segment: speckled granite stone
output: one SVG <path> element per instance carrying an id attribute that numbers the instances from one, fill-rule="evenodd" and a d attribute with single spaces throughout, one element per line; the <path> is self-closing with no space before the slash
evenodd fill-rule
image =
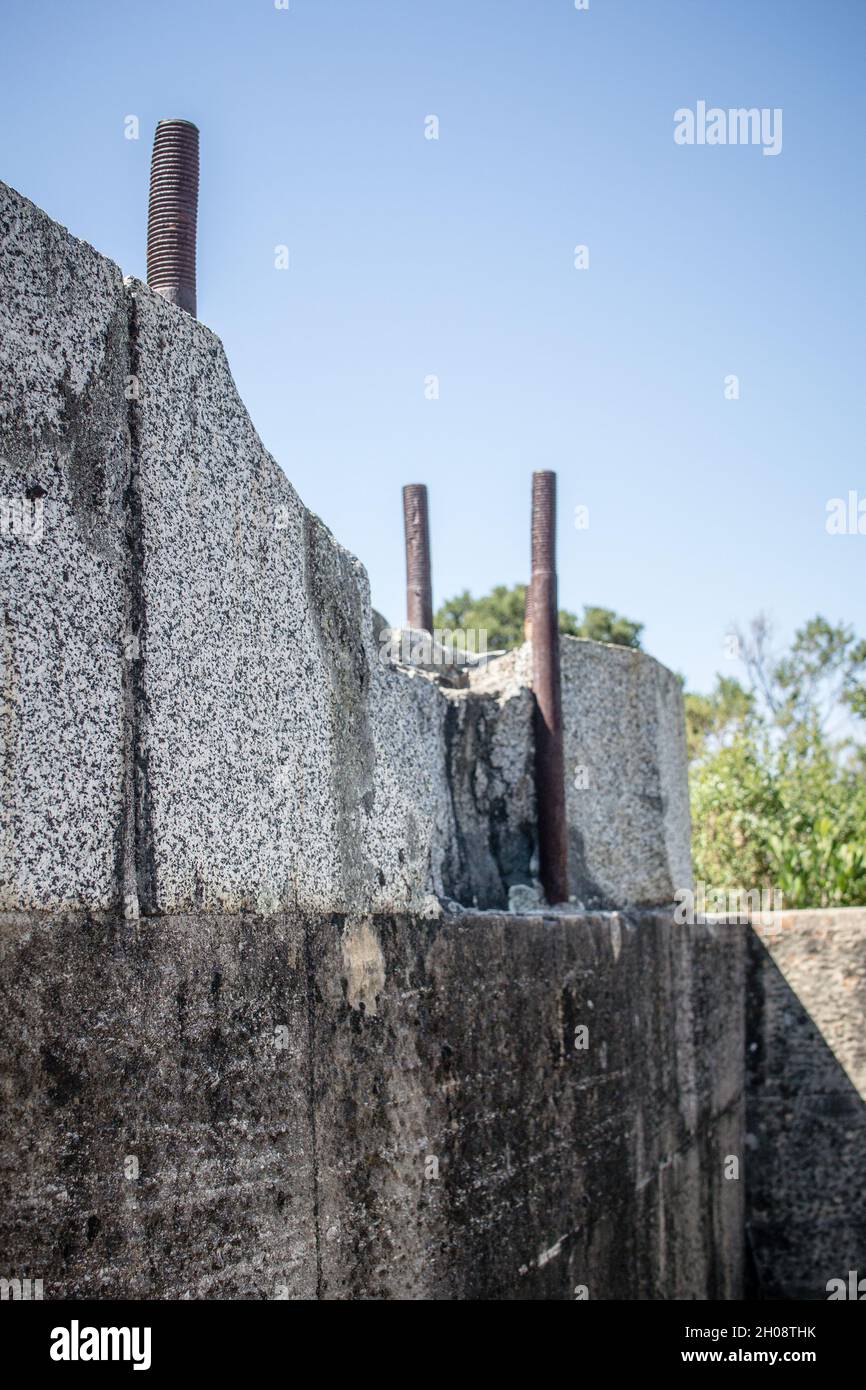
<path id="1" fill-rule="evenodd" d="M 118 899 L 124 813 L 126 588 L 123 496 L 128 480 L 129 453 L 124 389 L 127 372 L 127 305 L 119 270 L 19 195 L 0 183 L 0 509 L 27 506 L 31 535 L 12 534 L 8 509 L 0 541 L 0 907 L 109 906 Z"/>
<path id="2" fill-rule="evenodd" d="M 129 916 L 208 909 L 438 912 L 443 897 L 483 907 L 506 906 L 510 889 L 533 885 L 536 853 L 529 648 L 468 674 L 469 688 L 459 689 L 389 661 L 374 627 L 365 571 L 305 506 L 260 441 L 237 394 L 221 343 L 209 329 L 111 266 L 11 191 L 3 192 L 4 487 L 8 496 L 45 493 L 45 535 L 39 543 L 4 535 L 3 750 L 5 779 L 3 903 L 8 907 L 124 905 Z M 588 907 L 664 904 L 690 882 L 689 825 L 681 694 L 675 678 L 643 653 L 565 638 L 561 647 L 572 897 Z"/>
<path id="3" fill-rule="evenodd" d="M 671 902 L 677 889 L 691 888 L 690 818 L 682 689 L 675 675 L 645 652 L 568 637 L 562 640 L 562 665 L 566 803 L 569 830 L 571 892 L 586 906 L 652 905 Z"/>
<path id="4" fill-rule="evenodd" d="M 444 701 L 435 687 L 382 663 L 373 633 L 366 573 L 303 505 L 282 471 L 263 448 L 236 392 L 221 344 L 211 331 L 135 282 L 130 282 L 140 400 L 135 404 L 141 541 L 140 798 L 147 823 L 150 859 L 139 878 L 142 910 L 176 911 L 200 906 L 265 911 L 288 905 L 327 910 L 438 910 L 439 868 L 451 814 L 443 754 Z"/>

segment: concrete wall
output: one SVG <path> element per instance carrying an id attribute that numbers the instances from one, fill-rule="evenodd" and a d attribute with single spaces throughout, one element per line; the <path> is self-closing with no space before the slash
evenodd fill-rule
<path id="1" fill-rule="evenodd" d="M 752 1293 L 765 1298 L 826 1299 L 828 1281 L 855 1270 L 866 1277 L 866 909 L 834 909 L 773 914 L 751 934 L 748 969 L 747 1140 L 748 1229 Z"/>
<path id="2" fill-rule="evenodd" d="M 592 1297 L 732 1297 L 741 1289 L 742 1187 L 723 1167 L 742 1150 L 742 950 L 704 930 L 674 929 L 667 903 L 681 882 L 685 776 L 680 705 L 670 676 L 649 659 L 587 644 L 565 645 L 569 746 L 596 754 L 592 805 L 569 799 L 580 890 L 632 913 L 528 915 L 462 909 L 504 908 L 513 889 L 532 882 L 536 850 L 531 696 L 517 670 L 502 689 L 452 685 L 379 659 L 364 571 L 305 507 L 253 431 L 215 335 L 98 257 L 11 190 L 0 188 L 1 497 L 35 496 L 45 507 L 42 537 L 2 536 L 2 864 L 0 868 L 0 1046 L 9 1121 L 3 1128 L 0 1238 L 9 1277 L 42 1277 L 47 1296 L 569 1298 L 583 1285 Z"/>
<path id="3" fill-rule="evenodd" d="M 0 1005 L 4 1022 L 3 1251 L 10 1274 L 44 1278 L 45 1297 L 408 1298 L 572 1299 L 581 1284 L 592 1298 L 731 1298 L 741 1291 L 743 1182 L 724 1178 L 726 1158 L 742 1154 L 742 953 L 699 930 L 674 928 L 666 914 L 540 918 L 486 914 L 434 919 L 200 913 L 143 920 L 36 914 L 3 917 Z"/>

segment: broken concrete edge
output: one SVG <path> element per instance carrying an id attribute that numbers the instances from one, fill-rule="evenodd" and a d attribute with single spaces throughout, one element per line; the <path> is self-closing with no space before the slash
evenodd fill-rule
<path id="1" fill-rule="evenodd" d="M 623 927 L 636 928 L 655 918 L 673 918 L 674 904 L 634 904 L 622 909 L 583 908 L 573 904 L 550 905 L 541 901 L 537 907 L 513 907 L 475 908 L 446 897 L 435 900 L 433 906 L 412 914 L 413 919 L 427 928 L 464 927 L 478 930 L 505 922 L 536 928 L 541 925 L 580 931 L 594 924 L 610 927 L 615 932 Z M 63 926 L 115 925 L 123 922 L 122 933 L 136 940 L 168 923 L 184 920 L 196 921 L 200 911 L 161 911 L 137 915 L 124 910 L 126 905 L 120 902 L 106 907 L 90 908 L 72 904 L 40 908 L 0 908 L 0 956 L 3 932 L 54 922 Z M 308 915 L 294 903 L 262 911 L 251 906 L 207 908 L 209 920 L 223 923 L 234 932 L 236 922 L 263 923 L 277 922 L 291 915 Z M 348 924 L 386 922 L 407 914 L 393 911 L 367 911 L 358 908 L 334 909 L 319 915 Z M 718 945 L 725 939 L 717 924 L 672 922 L 674 931 L 697 933 L 709 944 Z M 742 932 L 742 925 L 732 925 L 723 929 Z"/>

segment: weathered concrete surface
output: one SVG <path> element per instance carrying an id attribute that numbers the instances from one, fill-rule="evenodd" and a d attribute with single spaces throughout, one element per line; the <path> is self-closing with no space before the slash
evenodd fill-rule
<path id="1" fill-rule="evenodd" d="M 117 901 L 124 800 L 124 644 L 126 605 L 123 495 L 127 482 L 129 453 L 124 388 L 127 371 L 127 307 L 119 270 L 0 183 L 0 508 L 26 508 L 33 523 L 41 506 L 41 538 L 10 534 L 8 518 L 0 541 L 0 908 L 78 905 L 104 909 Z"/>
<path id="2" fill-rule="evenodd" d="M 354 952 L 331 931 L 317 938 L 318 977 L 323 995 L 314 1023 L 323 1292 L 326 1297 L 571 1299 L 582 1284 L 593 1299 L 738 1297 L 741 1277 L 742 1182 L 723 1178 L 725 1157 L 742 1154 L 742 941 L 715 941 L 706 931 L 677 929 L 661 915 L 536 918 L 468 914 L 442 924 L 384 921 L 368 926 L 380 954 L 375 1012 L 354 1002 L 346 983 Z M 580 1025 L 589 1029 L 586 1049 L 574 1046 Z"/>
<path id="3" fill-rule="evenodd" d="M 565 636 L 561 641 L 563 720 L 567 817 L 569 830 L 569 888 L 574 901 L 587 908 L 661 905 L 672 902 L 677 890 L 692 887 L 690 826 L 683 698 L 677 677 L 645 652 Z M 528 644 L 469 677 L 473 690 L 508 695 L 531 684 L 531 650 Z"/>
<path id="4" fill-rule="evenodd" d="M 827 1282 L 856 1270 L 866 1275 L 866 908 L 769 914 L 768 924 L 755 927 L 750 941 L 748 977 L 747 1125 L 748 1135 L 747 1188 L 753 1293 L 766 1298 L 825 1299 Z"/>
<path id="5" fill-rule="evenodd" d="M 724 1178 L 725 1159 L 742 1154 L 742 938 L 720 942 L 709 930 L 678 928 L 664 915 L 531 918 L 483 913 L 443 919 L 209 915 L 141 921 L 10 915 L 3 920 L 0 1004 L 8 1028 L 3 1083 L 12 1119 L 2 1130 L 2 1245 L 9 1275 L 44 1279 L 45 1297 L 410 1298 L 572 1299 L 581 1284 L 592 1298 L 731 1298 L 741 1293 L 742 1182 Z M 589 1028 L 586 1048 L 575 1047 L 580 1026 Z"/>
<path id="6" fill-rule="evenodd" d="M 1 1237 L 4 1265 L 44 1279 L 44 1297 L 273 1298 L 275 1284 L 287 1287 L 289 1297 L 312 1297 L 317 1283 L 313 1206 L 313 1156 L 308 1081 L 307 985 L 302 930 L 284 915 L 264 923 L 246 914 L 142 921 L 45 914 L 15 915 L 0 920 L 0 1007 L 4 1019 Z"/>

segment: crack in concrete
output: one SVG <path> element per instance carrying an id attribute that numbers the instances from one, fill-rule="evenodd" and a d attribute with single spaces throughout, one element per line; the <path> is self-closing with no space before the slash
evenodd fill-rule
<path id="1" fill-rule="evenodd" d="M 141 440 L 138 397 L 134 394 L 128 398 L 129 475 L 124 499 L 128 573 L 126 627 L 122 657 L 123 663 L 125 770 L 122 895 L 125 915 L 132 918 L 153 914 L 157 909 L 157 890 L 151 798 L 148 773 L 148 759 L 141 724 L 141 714 L 148 708 L 144 678 L 147 632 L 146 605 L 144 589 L 144 528 L 140 487 Z M 128 362 L 130 379 L 138 382 L 140 371 L 136 296 L 128 289 Z"/>

